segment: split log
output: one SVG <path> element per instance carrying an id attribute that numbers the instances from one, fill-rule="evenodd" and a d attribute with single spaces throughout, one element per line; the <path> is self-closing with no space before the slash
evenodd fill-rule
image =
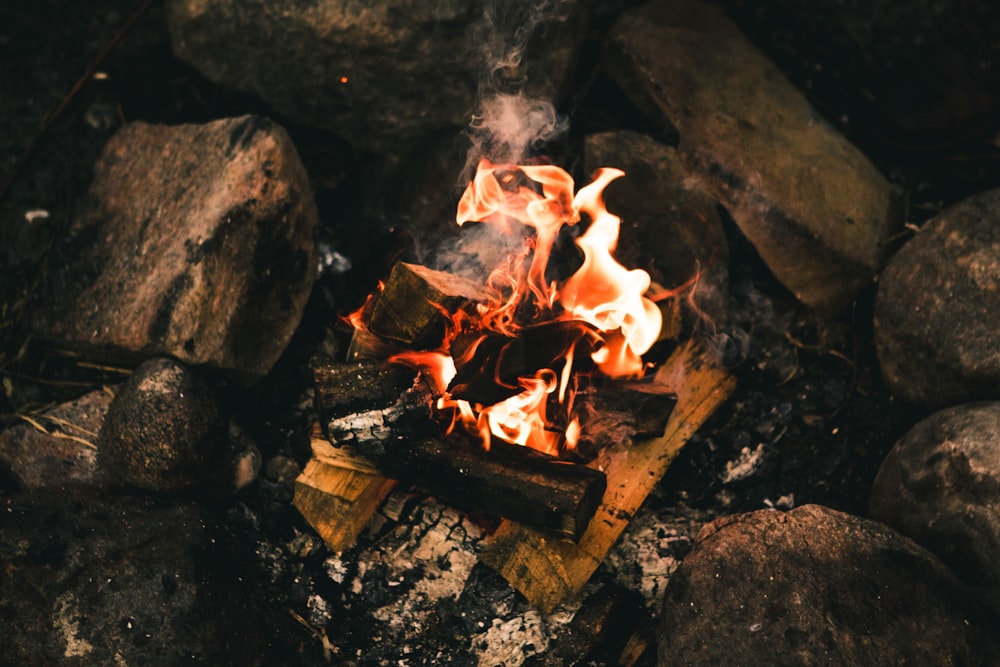
<path id="1" fill-rule="evenodd" d="M 317 428 L 312 437 L 313 457 L 296 480 L 293 503 L 307 521 L 332 550 L 339 553 L 353 545 L 362 530 L 396 483 L 378 472 L 367 459 L 358 455 L 347 447 L 336 448 L 324 439 Z"/>
<path id="2" fill-rule="evenodd" d="M 463 277 L 413 264 L 399 262 L 394 266 L 382 292 L 373 305 L 367 325 L 370 332 L 382 337 L 392 339 L 418 349 L 436 348 L 442 341 L 446 319 L 444 313 L 453 313 L 467 304 L 486 300 L 489 291 L 482 285 Z"/>
<path id="3" fill-rule="evenodd" d="M 379 469 L 390 476 L 407 481 L 460 508 L 482 510 L 574 540 L 580 539 L 600 503 L 606 489 L 606 477 L 601 471 L 578 464 L 556 460 L 529 448 L 495 441 L 488 453 L 477 444 L 425 438 L 414 441 L 395 441 L 378 461 Z"/>
<path id="4" fill-rule="evenodd" d="M 324 364 L 314 369 L 315 401 L 322 428 L 333 445 L 352 445 L 363 455 L 375 459 L 385 456 L 387 445 L 393 441 L 404 441 L 432 435 L 439 431 L 433 419 L 432 407 L 435 397 L 433 391 L 416 372 L 408 368 L 371 361 L 360 362 Z"/>
<path id="5" fill-rule="evenodd" d="M 657 375 L 677 394 L 677 402 L 662 436 L 629 446 L 613 445 L 589 465 L 602 467 L 607 477 L 608 485 L 601 505 L 578 543 L 555 539 L 530 527 L 505 520 L 485 547 L 479 559 L 498 572 L 540 610 L 548 612 L 579 591 L 597 568 L 649 493 L 662 477 L 672 461 L 689 438 L 733 391 L 735 382 L 731 375 L 716 364 L 712 355 L 690 343 L 677 349 Z"/>

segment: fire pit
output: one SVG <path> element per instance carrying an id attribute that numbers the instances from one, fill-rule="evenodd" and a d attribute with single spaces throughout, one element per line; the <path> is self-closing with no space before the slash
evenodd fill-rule
<path id="1" fill-rule="evenodd" d="M 17 664 L 79 664 L 506 665 L 792 663 L 806 655 L 849 664 L 991 663 L 998 613 L 987 495 L 967 495 L 970 469 L 994 476 L 996 299 L 997 117 L 996 18 L 984 3 L 914 3 L 877 13 L 821 3 L 654 0 L 645 3 L 525 2 L 254 3 L 129 0 L 78 7 L 42 1 L 0 20 L 3 77 L 0 200 L 0 655 Z"/>

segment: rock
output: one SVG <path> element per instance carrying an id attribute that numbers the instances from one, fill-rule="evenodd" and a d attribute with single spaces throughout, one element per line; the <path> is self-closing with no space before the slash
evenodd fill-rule
<path id="1" fill-rule="evenodd" d="M 982 402 L 945 409 L 921 421 L 894 445 L 879 470 L 870 497 L 870 514 L 924 546 L 941 558 L 995 617 L 1000 619 L 1000 402 Z"/>
<path id="2" fill-rule="evenodd" d="M 1000 213 L 1000 188 L 968 198 L 928 221 L 893 257 L 880 278 L 875 307 L 875 340 L 883 376 L 891 391 L 908 400 L 933 409 L 968 401 L 1000 398 L 1000 345 L 996 336 L 1000 326 L 1000 227 L 995 223 Z"/>
<path id="3" fill-rule="evenodd" d="M 111 404 L 98 438 L 98 451 L 100 464 L 126 484 L 155 492 L 178 492 L 193 488 L 212 471 L 216 453 L 225 441 L 226 428 L 219 404 L 209 387 L 191 370 L 171 359 L 159 358 L 144 362 L 124 384 Z"/>
<path id="4" fill-rule="evenodd" d="M 11 474 L 20 489 L 33 489 L 79 485 L 100 487 L 106 485 L 110 479 L 106 472 L 98 465 L 97 436 L 112 398 L 109 392 L 102 389 L 86 394 L 70 402 L 30 416 L 31 422 L 20 423 L 0 432 L 0 467 Z"/>
<path id="5" fill-rule="evenodd" d="M 474 113 L 481 79 L 489 89 L 513 87 L 550 100 L 567 91 L 585 33 L 586 2 L 539 3 L 527 0 L 505 3 L 501 12 L 488 3 L 457 0 L 423 3 L 396 0 L 374 3 L 357 0 L 333 3 L 282 4 L 228 0 L 171 0 L 166 6 L 174 53 L 213 81 L 260 96 L 275 109 L 296 121 L 327 129 L 364 150 L 390 153 L 402 144 L 440 129 L 466 126 Z"/>
<path id="6" fill-rule="evenodd" d="M 674 574 L 667 587 L 659 645 L 659 665 L 887 665 L 891 664 L 988 665 L 996 655 L 992 637 L 980 625 L 981 619 L 954 576 L 927 551 L 883 525 L 813 504 L 786 513 L 764 510 L 719 519 L 703 527 L 692 550 Z"/>
<path id="7" fill-rule="evenodd" d="M 626 131 L 593 134 L 586 139 L 584 167 L 587 174 L 603 166 L 621 168 L 626 175 L 611 183 L 605 191 L 605 200 L 610 211 L 622 218 L 622 226 L 616 257 L 627 266 L 646 269 L 655 281 L 669 289 L 677 288 L 698 275 L 694 296 L 696 307 L 715 322 L 725 323 L 728 288 L 728 247 L 715 200 L 700 185 L 691 183 L 690 176 L 681 164 L 675 149 L 642 134 Z"/>
<path id="8" fill-rule="evenodd" d="M 864 155 L 826 123 L 772 63 L 759 53 L 718 8 L 692 0 L 674 1 L 659 0 L 625 12 L 610 31 L 605 68 L 623 90 L 654 121 L 673 124 L 680 135 L 679 153 L 687 169 L 707 186 L 725 206 L 776 277 L 805 304 L 827 315 L 842 311 L 879 270 L 892 218 L 889 185 Z"/>
<path id="9" fill-rule="evenodd" d="M 195 504 L 172 505 L 152 497 L 100 496 L 72 493 L 33 492 L 4 497 L 0 517 L 0 635 L 0 654 L 7 665 L 132 665 L 171 666 L 190 662 L 210 664 L 265 664 L 259 653 L 266 631 L 256 620 L 256 611 L 246 603 L 246 586 L 230 575 L 233 557 L 206 527 L 207 518 Z"/>
<path id="10" fill-rule="evenodd" d="M 156 355 L 171 355 L 186 363 L 212 365 L 252 379 L 265 375 L 281 354 L 299 322 L 315 273 L 313 236 L 319 222 L 305 172 L 285 131 L 264 117 L 246 116 L 199 125 L 167 126 L 131 123 L 110 139 L 97 165 L 88 207 L 54 256 L 48 288 L 31 323 L 37 336 L 94 356 L 127 362 Z"/>

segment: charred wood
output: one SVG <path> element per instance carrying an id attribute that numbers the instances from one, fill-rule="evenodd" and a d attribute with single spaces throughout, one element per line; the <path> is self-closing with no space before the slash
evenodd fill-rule
<path id="1" fill-rule="evenodd" d="M 377 462 L 380 470 L 391 477 L 409 482 L 459 507 L 479 509 L 575 540 L 580 538 L 601 501 L 606 487 L 606 477 L 601 471 L 570 462 L 558 461 L 528 448 L 499 442 L 493 444 L 488 453 L 480 445 L 432 438 L 423 438 L 410 441 L 395 440 Z"/>
<path id="2" fill-rule="evenodd" d="M 400 342 L 419 349 L 427 349 L 439 346 L 442 341 L 447 319 L 445 314 L 455 312 L 465 305 L 486 299 L 488 294 L 485 287 L 466 278 L 414 264 L 399 262 L 394 266 L 382 292 L 377 298 L 371 309 L 368 326 L 371 333 Z"/>
<path id="3" fill-rule="evenodd" d="M 389 442 L 405 441 L 435 434 L 439 431 L 433 419 L 432 407 L 435 397 L 432 388 L 415 372 L 407 368 L 369 361 L 323 365 L 314 369 L 316 407 L 324 433 L 335 446 L 352 445 L 361 454 L 377 460 L 385 455 Z"/>

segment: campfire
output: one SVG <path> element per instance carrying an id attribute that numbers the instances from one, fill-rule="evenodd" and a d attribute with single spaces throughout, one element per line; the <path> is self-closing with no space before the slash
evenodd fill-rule
<path id="1" fill-rule="evenodd" d="M 686 439 L 732 390 L 731 378 L 694 344 L 677 342 L 676 301 L 683 290 L 657 286 L 645 270 L 625 267 L 614 258 L 622 221 L 605 207 L 603 190 L 625 172 L 603 167 L 579 190 L 567 170 L 548 164 L 500 164 L 483 159 L 457 204 L 457 225 L 483 225 L 512 252 L 476 276 L 400 261 L 363 306 L 347 318 L 354 332 L 347 361 L 327 363 L 314 369 L 320 430 L 313 442 L 313 459 L 298 480 L 295 504 L 334 550 L 348 548 L 397 479 L 421 488 L 461 508 L 502 518 L 483 559 L 542 608 L 549 608 L 581 588 Z M 539 567 L 524 567 L 524 558 L 561 561 L 545 575 Z"/>
<path id="2" fill-rule="evenodd" d="M 484 159 L 458 205 L 457 223 L 480 222 L 497 226 L 504 233 L 524 236 L 520 251 L 492 270 L 486 280 L 483 300 L 451 312 L 440 303 L 428 302 L 446 318 L 446 333 L 435 350 L 409 351 L 392 356 L 389 361 L 411 365 L 431 379 L 440 395 L 436 402 L 437 411 L 450 413 L 449 433 L 457 427 L 480 437 L 487 451 L 493 437 L 558 457 L 576 449 L 582 424 L 573 406 L 582 378 L 593 370 L 611 378 L 641 376 L 647 367 L 640 356 L 648 351 L 660 334 L 663 314 L 646 295 L 651 281 L 646 271 L 626 269 L 613 258 L 621 221 L 604 207 L 601 195 L 606 185 L 624 172 L 603 168 L 590 183 L 574 195 L 571 175 L 556 166 L 495 165 Z M 589 224 L 575 243 L 583 255 L 582 265 L 560 285 L 546 277 L 555 241 L 565 226 Z"/>

